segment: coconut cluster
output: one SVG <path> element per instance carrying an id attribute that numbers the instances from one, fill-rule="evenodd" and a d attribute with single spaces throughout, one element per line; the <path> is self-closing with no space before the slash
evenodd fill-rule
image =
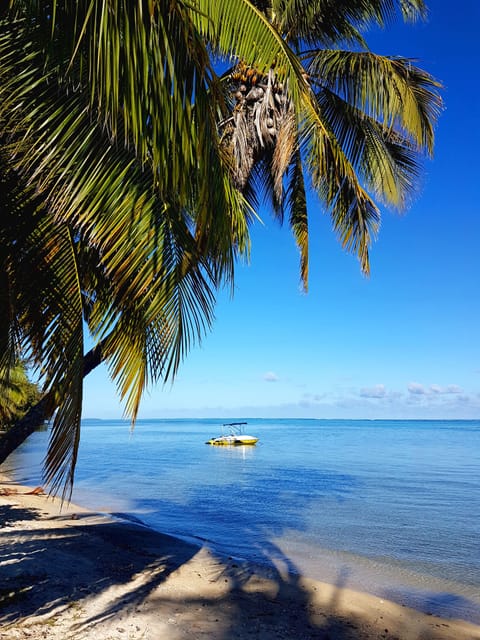
<path id="1" fill-rule="evenodd" d="M 267 74 L 262 74 L 255 68 L 249 67 L 242 63 L 239 64 L 231 76 L 233 87 L 232 93 L 236 101 L 236 109 L 252 107 L 256 104 L 263 104 L 266 109 L 266 114 L 264 111 L 264 125 L 271 136 L 275 135 L 275 125 L 274 113 L 277 109 L 281 111 L 286 102 L 286 98 L 283 84 L 277 81 L 272 68 Z"/>
<path id="2" fill-rule="evenodd" d="M 231 76 L 232 83 L 237 87 L 234 95 L 238 103 L 244 100 L 251 102 L 263 99 L 266 91 L 271 91 L 277 98 L 278 105 L 285 103 L 282 99 L 284 88 L 282 83 L 277 82 L 272 70 L 266 75 L 261 73 L 256 69 L 252 67 L 248 67 L 240 63 Z"/>
<path id="3" fill-rule="evenodd" d="M 288 88 L 280 82 L 274 68 L 270 68 L 265 74 L 256 69 L 240 62 L 231 73 L 229 79 L 230 94 L 234 104 L 230 117 L 222 122 L 222 143 L 231 150 L 235 165 L 234 180 L 238 188 L 243 190 L 256 163 L 264 159 L 280 177 L 274 179 L 281 192 L 281 178 L 291 156 L 291 146 L 285 142 L 296 138 L 291 133 L 293 120 L 292 115 L 293 111 L 288 95 Z M 281 136 L 282 144 L 277 150 L 278 137 Z"/>

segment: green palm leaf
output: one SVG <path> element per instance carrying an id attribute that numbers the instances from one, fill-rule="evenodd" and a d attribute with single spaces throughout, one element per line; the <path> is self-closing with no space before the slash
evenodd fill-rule
<path id="1" fill-rule="evenodd" d="M 442 105 L 438 92 L 440 84 L 427 73 L 414 65 L 410 60 L 402 58 L 391 58 L 367 52 L 320 50 L 312 57 L 308 70 L 314 83 L 320 86 L 326 86 L 350 104 L 382 124 L 385 130 L 397 130 L 404 137 L 409 139 L 418 149 L 431 154 L 433 150 L 434 126 Z"/>
<path id="2" fill-rule="evenodd" d="M 293 160 L 289 173 L 289 183 L 286 191 L 288 207 L 290 214 L 289 224 L 297 244 L 300 254 L 300 275 L 304 290 L 308 290 L 309 250 L 309 231 L 307 203 L 302 161 L 300 152 L 297 148 Z"/>
<path id="3" fill-rule="evenodd" d="M 323 118 L 329 125 L 342 148 L 370 192 L 378 199 L 388 205 L 393 205 L 400 210 L 404 209 L 417 184 L 421 166 L 418 151 L 408 139 L 402 138 L 397 132 L 383 128 L 382 124 L 377 122 L 326 89 L 322 89 L 316 96 Z"/>
<path id="4" fill-rule="evenodd" d="M 16 353 L 27 348 L 43 377 L 45 390 L 55 390 L 55 397 L 50 412 L 59 407 L 53 423 L 51 444 L 46 459 L 46 479 L 56 491 L 67 480 L 71 480 L 78 450 L 82 393 L 83 363 L 83 336 L 81 294 L 71 236 L 67 228 L 56 224 L 34 196 L 29 201 L 37 204 L 37 208 L 32 210 L 26 220 L 15 208 L 3 210 L 1 235 L 5 270 L 9 294 L 12 299 L 10 324 L 16 329 L 16 335 L 9 345 L 10 350 Z M 8 243 L 8 236 L 14 240 Z"/>
<path id="5" fill-rule="evenodd" d="M 401 0 L 397 2 L 389 0 L 313 0 L 272 0 L 271 5 L 272 18 L 288 41 L 298 48 L 302 45 L 313 46 L 321 45 L 327 47 L 341 43 L 351 43 L 365 48 L 366 44 L 361 33 L 373 24 L 383 26 L 394 19 L 399 12 L 405 21 L 413 21 L 426 17 L 426 7 L 423 0 Z"/>

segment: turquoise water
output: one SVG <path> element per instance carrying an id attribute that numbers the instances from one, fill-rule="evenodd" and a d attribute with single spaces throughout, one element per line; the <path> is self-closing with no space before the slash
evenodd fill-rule
<path id="1" fill-rule="evenodd" d="M 278 564 L 311 577 L 362 589 L 432 613 L 480 622 L 480 421 L 381 421 L 249 420 L 246 432 L 261 438 L 256 447 L 223 448 L 204 445 L 207 439 L 220 433 L 223 420 L 140 420 L 132 435 L 126 422 L 84 420 L 73 501 L 101 511 L 108 511 L 133 517 L 161 531 L 205 542 L 222 552 L 264 564 Z M 41 483 L 41 461 L 49 434 L 37 432 L 8 462 L 18 480 L 32 485 Z"/>

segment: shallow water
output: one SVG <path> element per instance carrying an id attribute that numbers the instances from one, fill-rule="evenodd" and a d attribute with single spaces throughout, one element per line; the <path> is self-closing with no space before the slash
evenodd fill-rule
<path id="1" fill-rule="evenodd" d="M 281 564 L 291 571 L 301 571 L 314 578 L 358 588 L 440 615 L 458 617 L 480 623 L 480 421 L 380 421 L 248 420 L 247 432 L 261 439 L 255 447 L 209 447 L 204 442 L 221 431 L 221 420 L 140 420 L 132 435 L 126 422 L 84 420 L 73 501 L 101 511 L 111 511 L 136 517 L 156 529 L 182 537 L 201 539 L 224 553 L 268 564 Z M 18 480 L 32 485 L 41 483 L 41 462 L 49 435 L 38 431 L 8 462 Z"/>

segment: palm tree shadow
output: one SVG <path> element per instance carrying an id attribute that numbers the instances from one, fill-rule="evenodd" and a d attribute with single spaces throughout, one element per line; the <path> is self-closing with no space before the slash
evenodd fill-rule
<path id="1" fill-rule="evenodd" d="M 36 520 L 40 514 L 38 509 L 14 507 L 8 504 L 0 505 L 0 531 L 6 527 L 13 525 L 18 521 L 29 521 Z"/>
<path id="2" fill-rule="evenodd" d="M 158 615 L 158 611 L 168 611 L 178 625 L 184 624 L 216 640 L 229 640 L 246 636 L 269 638 L 302 638 L 306 640 L 356 640 L 360 623 L 331 614 L 324 613 L 312 602 L 311 595 L 302 583 L 302 579 L 293 562 L 271 543 L 265 545 L 265 553 L 272 553 L 272 564 L 252 567 L 249 562 L 219 555 L 209 548 L 214 563 L 204 577 L 208 583 L 227 584 L 221 595 L 207 596 L 200 591 L 187 597 L 183 594 L 176 596 L 158 589 L 167 576 L 163 573 L 159 575 L 154 562 L 145 568 L 152 572 L 150 578 L 141 585 L 115 600 L 95 616 L 84 620 L 76 627 L 82 631 L 93 630 L 97 624 L 112 619 L 132 606 L 142 605 L 143 615 Z M 341 573 L 327 610 L 331 610 L 340 598 L 344 577 Z M 181 562 L 171 564 L 171 572 L 180 567 Z"/>
<path id="3" fill-rule="evenodd" d="M 17 526 L 12 534 L 10 526 L 0 532 L 0 565 L 2 569 L 2 585 L 0 591 L 0 624 L 5 625 L 33 616 L 48 616 L 79 604 L 86 598 L 93 598 L 115 585 L 124 587 L 126 594 L 121 603 L 109 612 L 113 616 L 122 605 L 142 602 L 173 571 L 188 561 L 198 551 L 197 547 L 130 523 L 110 521 L 92 524 L 64 524 L 42 528 L 30 527 L 29 520 L 38 519 L 38 510 L 1 506 L 0 511 L 0 523 L 13 525 L 16 519 L 22 521 L 23 529 Z M 130 589 L 138 574 L 148 575 L 148 579 L 142 588 Z"/>
<path id="4" fill-rule="evenodd" d="M 282 638 L 302 638 L 306 640 L 357 640 L 362 637 L 361 627 L 366 622 L 358 615 L 339 613 L 348 571 L 340 571 L 327 599 L 316 599 L 313 590 L 307 586 L 294 562 L 274 543 L 252 534 L 263 555 L 263 563 L 252 568 L 251 563 L 232 557 L 225 557 L 208 548 L 212 562 L 202 578 L 204 587 L 214 583 L 226 586 L 213 594 L 207 589 L 178 594 L 169 591 L 165 584 L 169 576 L 186 566 L 200 550 L 199 546 L 156 532 L 136 523 L 103 519 L 70 520 L 64 515 L 44 521 L 39 518 L 40 510 L 6 505 L 0 507 L 0 563 L 2 574 L 0 593 L 0 624 L 5 627 L 26 619 L 42 621 L 75 608 L 80 612 L 84 603 L 93 600 L 99 603 L 94 614 L 70 617 L 71 638 L 77 633 L 94 632 L 104 623 L 115 622 L 123 616 L 135 615 L 141 609 L 142 615 L 159 620 L 158 611 L 186 629 L 216 640 L 230 640 L 243 637 Z M 421 638 L 430 637 L 425 629 Z"/>
<path id="5" fill-rule="evenodd" d="M 162 605 L 167 610 L 207 630 L 212 637 L 230 639 L 242 631 L 254 632 L 266 637 L 276 637 L 281 630 L 287 636 L 327 640 L 330 629 L 335 629 L 337 640 L 354 640 L 348 628 L 342 633 L 338 623 L 325 618 L 321 625 L 312 621 L 312 605 L 294 563 L 275 545 L 266 541 L 262 542 L 263 556 L 271 560 L 253 569 L 248 562 L 219 555 L 210 549 L 212 564 L 204 581 L 229 585 L 220 595 L 211 596 L 198 592 L 189 597 L 173 597 L 160 588 L 171 574 L 185 565 L 199 552 L 199 547 L 159 533 L 137 524 L 123 521 L 105 521 L 90 524 L 69 520 L 65 515 L 50 519 L 48 526 L 41 526 L 40 509 L 26 509 L 6 505 L 0 507 L 0 540 L 2 575 L 2 587 L 0 591 L 0 624 L 5 627 L 22 619 L 47 619 L 73 607 L 81 609 L 82 603 L 106 593 L 112 587 L 120 587 L 116 597 L 106 599 L 107 604 L 96 614 L 88 618 L 80 618 L 73 626 L 74 632 L 92 630 L 100 623 L 114 620 L 121 614 L 142 607 L 144 614 L 154 613 Z"/>

